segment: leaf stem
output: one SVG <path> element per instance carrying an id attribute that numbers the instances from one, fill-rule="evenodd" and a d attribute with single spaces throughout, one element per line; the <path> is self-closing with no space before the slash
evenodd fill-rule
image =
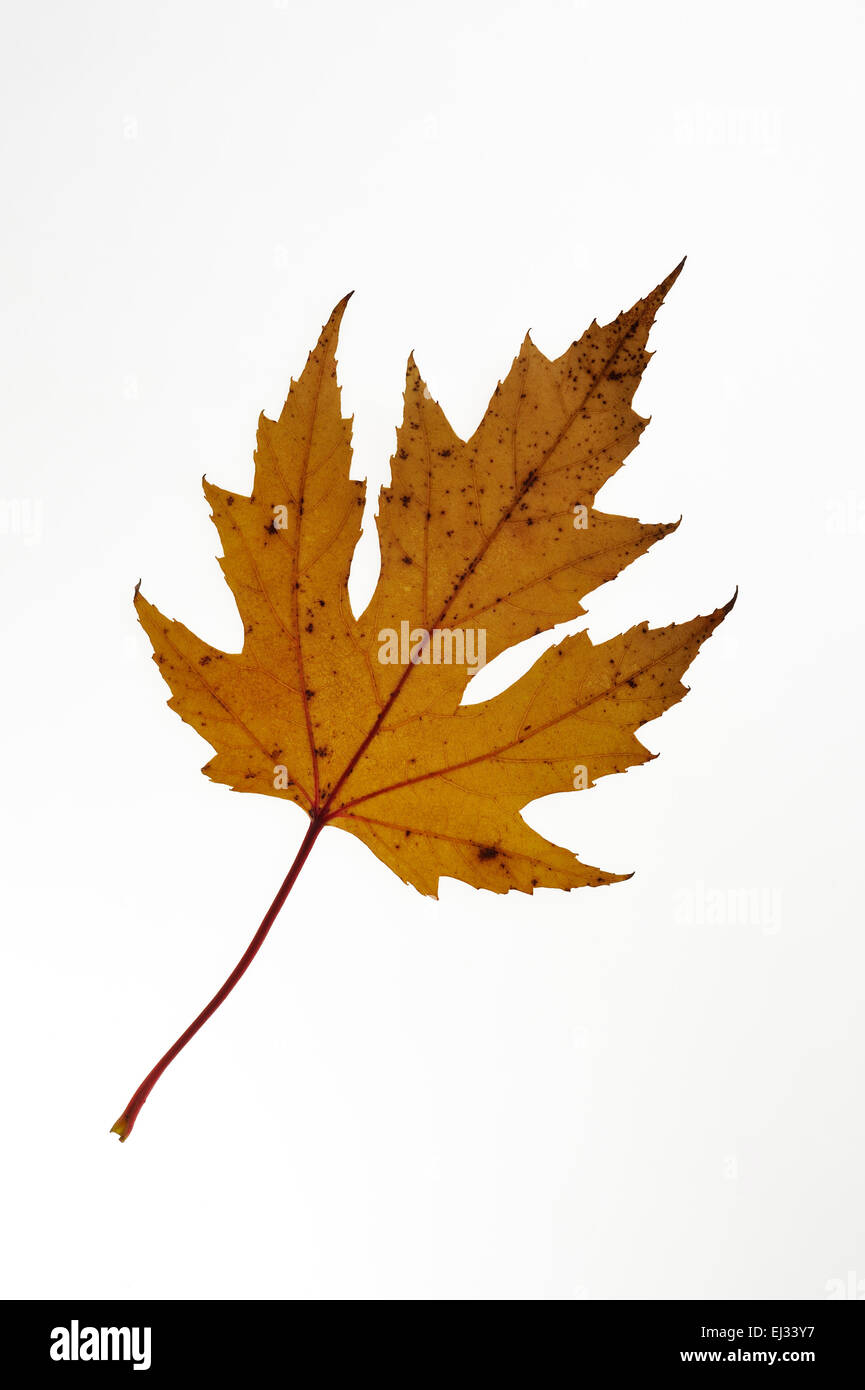
<path id="1" fill-rule="evenodd" d="M 281 886 L 250 943 L 235 967 L 212 999 L 155 1065 L 135 1092 L 124 1111 L 110 1132 L 117 1133 L 122 1143 L 131 1132 L 138 1114 L 156 1083 L 173 1060 L 224 1001 L 244 974 L 265 940 L 313 846 L 327 819 L 320 813 L 312 820 L 295 858 Z"/>

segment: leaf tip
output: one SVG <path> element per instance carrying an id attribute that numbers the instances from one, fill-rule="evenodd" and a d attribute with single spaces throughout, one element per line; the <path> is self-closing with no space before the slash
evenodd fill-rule
<path id="1" fill-rule="evenodd" d="M 141 584 L 141 578 L 140 577 L 136 584 L 134 589 L 133 602 L 137 601 L 139 595 Z"/>
<path id="2" fill-rule="evenodd" d="M 687 258 L 685 255 L 674 268 L 660 283 L 650 298 L 654 302 L 657 296 L 657 308 L 663 302 L 667 294 L 679 277 L 685 264 Z"/>
<path id="3" fill-rule="evenodd" d="M 716 625 L 720 623 L 726 617 L 736 604 L 739 590 L 737 585 L 731 598 L 711 615 Z"/>
<path id="4" fill-rule="evenodd" d="M 353 295 L 354 291 L 352 290 L 345 294 L 335 307 L 331 316 L 331 322 L 338 327 L 349 301 Z"/>

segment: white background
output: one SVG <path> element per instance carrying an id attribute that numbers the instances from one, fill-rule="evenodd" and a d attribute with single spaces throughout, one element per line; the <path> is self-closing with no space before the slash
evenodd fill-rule
<path id="1" fill-rule="evenodd" d="M 2 85 L 2 647 L 3 659 L 2 1292 L 11 1297 L 612 1298 L 864 1295 L 861 864 L 863 624 L 861 161 L 862 4 L 852 0 L 695 3 L 239 3 L 54 2 L 5 6 Z M 492 897 L 447 880 L 437 903 L 404 886 L 349 835 L 325 832 L 250 975 L 159 1084 L 123 1147 L 107 1131 L 146 1071 L 226 976 L 280 883 L 307 823 L 296 808 L 214 786 L 198 773 L 210 750 L 172 714 L 131 605 L 133 585 L 212 642 L 237 650 L 241 636 L 199 479 L 248 490 L 257 412 L 275 413 L 335 301 L 353 287 L 338 358 L 345 410 L 355 414 L 355 475 L 369 477 L 372 497 L 352 585 L 358 605 L 375 580 L 374 494 L 387 475 L 409 349 L 460 433 L 471 432 L 527 328 L 548 355 L 650 290 L 686 252 L 689 263 L 661 314 L 637 408 L 654 418 L 641 446 L 601 497 L 604 508 L 682 527 L 588 602 L 591 637 L 708 612 L 740 587 L 739 604 L 691 667 L 688 699 L 643 732 L 657 762 L 532 808 L 531 823 L 590 862 L 636 876 L 607 890 Z M 477 678 L 501 686 L 530 653 Z"/>

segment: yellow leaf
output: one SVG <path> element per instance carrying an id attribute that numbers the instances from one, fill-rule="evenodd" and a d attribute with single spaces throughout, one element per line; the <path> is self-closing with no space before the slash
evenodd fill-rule
<path id="1" fill-rule="evenodd" d="M 223 569 L 244 623 L 243 649 L 237 655 L 218 652 L 136 594 L 136 606 L 172 695 L 169 704 L 217 750 L 203 771 L 216 782 L 297 802 L 318 822 L 336 825 L 356 835 L 404 880 L 433 896 L 443 875 L 496 891 L 609 883 L 622 876 L 586 866 L 527 827 L 519 811 L 538 797 L 574 788 L 576 767 L 585 770 L 582 786 L 650 758 L 635 730 L 683 697 L 680 675 L 730 606 L 680 626 L 650 630 L 645 623 L 598 647 L 583 634 L 552 647 L 508 691 L 479 705 L 460 706 L 472 672 L 512 645 L 585 612 L 581 599 L 644 553 L 678 523 L 648 524 L 595 509 L 595 496 L 636 445 L 647 423 L 630 405 L 647 360 L 647 334 L 679 267 L 647 297 L 605 327 L 595 324 L 559 358 L 550 361 L 528 338 L 470 441 L 459 440 L 410 359 L 391 485 L 381 491 L 378 524 L 382 561 L 379 582 L 365 614 L 354 619 L 346 586 L 364 503 L 364 484 L 350 480 L 350 429 L 340 410 L 334 349 L 346 300 L 337 306 L 277 422 L 260 418 L 253 490 L 249 497 L 204 484 L 224 549 Z"/>

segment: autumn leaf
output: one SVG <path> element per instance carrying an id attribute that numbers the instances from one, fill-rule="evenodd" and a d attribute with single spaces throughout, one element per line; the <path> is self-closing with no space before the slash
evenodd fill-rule
<path id="1" fill-rule="evenodd" d="M 203 484 L 224 551 L 220 562 L 244 624 L 242 650 L 223 653 L 156 609 L 136 588 L 135 603 L 175 711 L 216 750 L 203 770 L 214 782 L 294 802 L 309 815 L 309 826 L 295 862 L 254 939 L 222 989 L 139 1088 L 114 1130 L 124 1140 L 157 1077 L 233 988 L 260 946 L 318 835 L 327 824 L 355 834 L 406 883 L 434 897 L 443 875 L 497 892 L 608 884 L 627 877 L 589 866 L 531 829 L 519 813 L 537 798 L 594 784 L 599 778 L 651 760 L 635 732 L 684 696 L 681 675 L 735 600 L 706 617 L 653 629 L 644 622 L 597 646 L 582 632 L 551 646 L 510 689 L 477 704 L 462 704 L 471 677 L 482 665 L 517 643 L 585 613 L 581 600 L 676 528 L 677 523 L 647 523 L 597 510 L 596 495 L 636 446 L 647 423 L 630 404 L 646 363 L 649 329 L 681 265 L 649 295 L 604 327 L 595 323 L 557 359 L 547 359 L 528 337 L 470 440 L 458 438 L 410 359 L 390 486 L 381 490 L 377 516 L 382 568 L 372 600 L 358 619 L 348 599 L 348 576 L 361 525 L 366 486 L 350 478 L 351 423 L 342 416 L 334 353 L 347 298 L 336 307 L 277 421 L 260 418 L 250 496 Z"/>

